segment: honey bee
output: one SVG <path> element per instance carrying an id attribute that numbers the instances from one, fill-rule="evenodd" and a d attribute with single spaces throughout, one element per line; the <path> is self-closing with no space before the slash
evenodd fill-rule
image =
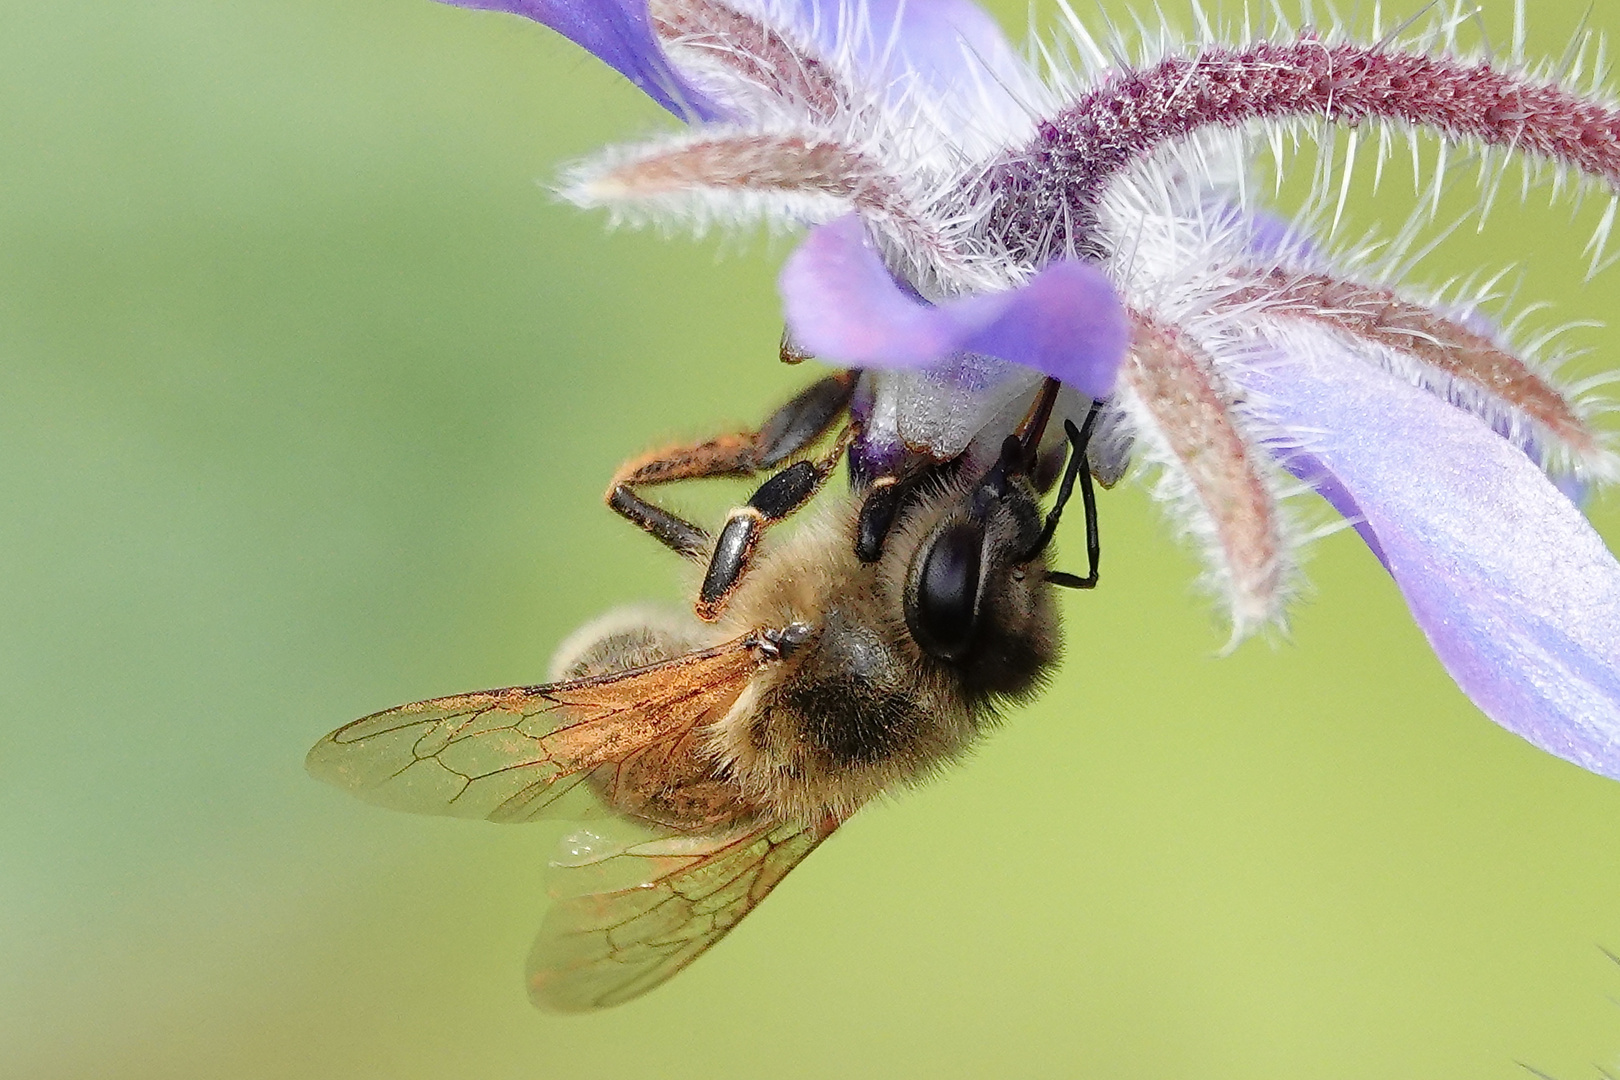
<path id="1" fill-rule="evenodd" d="M 883 459 L 857 452 L 859 371 L 822 378 L 775 413 L 760 430 L 661 451 L 625 464 L 609 486 L 608 505 L 677 552 L 705 567 L 691 619 L 631 608 L 582 628 L 559 648 L 547 683 L 470 693 L 399 706 L 352 722 L 319 741 L 307 758 L 311 773 L 388 808 L 512 822 L 595 814 L 553 860 L 555 897 L 528 963 L 530 995 L 541 1008 L 576 1012 L 624 1002 L 660 984 L 714 944 L 859 807 L 884 790 L 924 779 L 960 757 L 1004 708 L 1038 690 L 1059 654 L 1059 622 L 1052 588 L 1095 586 L 1099 554 L 1095 502 L 1086 452 L 1099 405 L 1042 446 L 1060 386 L 1043 382 L 1017 429 L 989 453 L 965 451 L 946 461 L 915 450 Z M 642 489 L 670 481 L 774 472 L 714 535 L 649 501 Z M 1082 578 L 1047 568 L 1049 544 L 1077 480 L 1085 508 L 1090 573 Z M 829 500 L 778 544 L 766 531 L 810 503 L 847 452 L 851 497 Z M 1063 472 L 1053 509 L 1043 516 L 1038 499 Z"/>

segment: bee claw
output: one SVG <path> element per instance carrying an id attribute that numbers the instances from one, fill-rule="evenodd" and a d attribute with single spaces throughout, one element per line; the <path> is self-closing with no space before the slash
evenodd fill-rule
<path id="1" fill-rule="evenodd" d="M 793 622 L 780 629 L 770 628 L 761 631 L 753 645 L 756 654 L 762 662 L 772 662 L 781 660 L 789 656 L 813 636 L 813 627 L 804 622 Z"/>

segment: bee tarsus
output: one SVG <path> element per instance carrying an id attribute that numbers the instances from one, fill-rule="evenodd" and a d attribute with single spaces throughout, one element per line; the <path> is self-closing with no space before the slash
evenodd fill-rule
<path id="1" fill-rule="evenodd" d="M 1053 584 L 1072 589 L 1092 589 L 1098 582 L 1100 555 L 1100 539 L 1095 495 L 1087 451 L 1102 405 L 1094 400 L 1082 425 L 1077 429 L 1071 420 L 1065 420 L 1064 425 L 1072 450 L 1056 499 L 1039 536 L 1027 557 L 1032 558 L 1044 552 L 1056 532 L 1063 510 L 1070 498 L 1077 478 L 1081 489 L 1089 570 L 1085 578 L 1059 571 L 1048 571 L 1047 580 Z"/>
<path id="2" fill-rule="evenodd" d="M 780 629 L 771 628 L 761 631 L 751 645 L 762 661 L 773 662 L 788 658 L 814 635 L 814 628 L 807 623 L 793 622 Z"/>

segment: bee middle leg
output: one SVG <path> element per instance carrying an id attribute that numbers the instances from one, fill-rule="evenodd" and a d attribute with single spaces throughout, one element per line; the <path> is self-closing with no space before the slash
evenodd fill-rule
<path id="1" fill-rule="evenodd" d="M 717 620 L 746 572 L 754 552 L 768 527 L 784 519 L 807 503 L 836 468 L 854 433 L 854 428 L 847 425 L 828 453 L 818 459 L 802 460 L 778 472 L 758 488 L 745 505 L 731 512 L 716 541 L 695 605 L 695 612 L 702 621 L 711 622 Z"/>

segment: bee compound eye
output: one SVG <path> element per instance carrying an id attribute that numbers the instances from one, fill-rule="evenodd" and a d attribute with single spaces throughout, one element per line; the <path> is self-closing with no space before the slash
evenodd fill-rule
<path id="1" fill-rule="evenodd" d="M 937 534 L 920 555 L 920 564 L 914 572 L 914 585 L 906 605 L 907 622 L 915 640 L 930 655 L 945 661 L 958 661 L 967 654 L 975 636 L 984 534 L 983 523 L 970 520 L 951 524 Z"/>

